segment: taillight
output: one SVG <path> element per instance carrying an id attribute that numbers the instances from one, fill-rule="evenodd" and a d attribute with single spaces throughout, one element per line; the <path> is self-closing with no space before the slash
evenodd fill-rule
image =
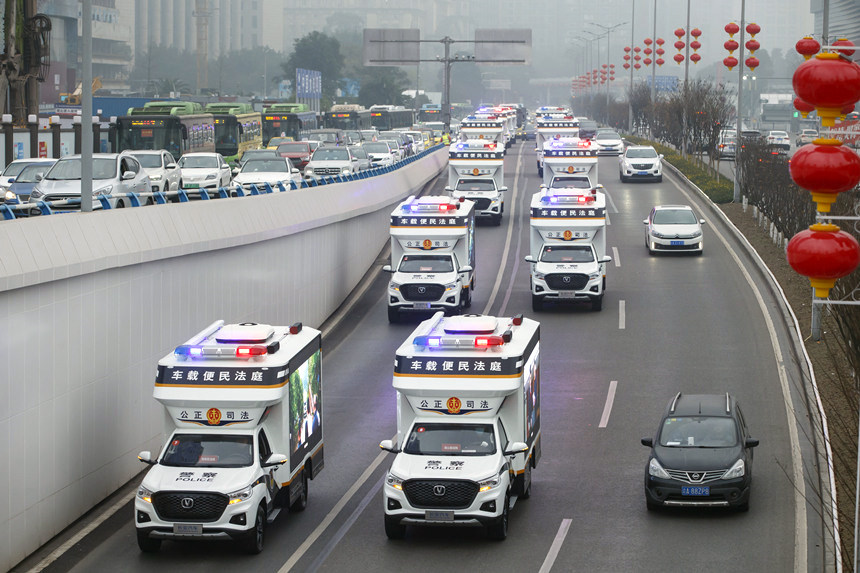
<path id="1" fill-rule="evenodd" d="M 264 346 L 239 346 L 236 350 L 236 356 L 241 358 L 253 356 L 258 356 L 267 354 L 267 348 Z"/>
<path id="2" fill-rule="evenodd" d="M 485 348 L 493 346 L 500 346 L 504 344 L 504 340 L 501 336 L 497 336 L 479 336 L 475 338 L 475 347 L 480 348 Z"/>

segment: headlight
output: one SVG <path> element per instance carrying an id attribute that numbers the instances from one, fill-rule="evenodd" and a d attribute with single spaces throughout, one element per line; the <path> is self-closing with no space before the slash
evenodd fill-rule
<path id="1" fill-rule="evenodd" d="M 111 194 L 112 190 L 112 185 L 107 185 L 109 186 L 102 187 L 98 189 L 93 191 L 93 196 L 102 195 L 107 195 Z"/>
<path id="2" fill-rule="evenodd" d="M 13 192 L 11 190 L 7 190 L 5 193 L 5 200 L 9 201 L 13 200 L 17 198 L 17 195 Z"/>
<path id="3" fill-rule="evenodd" d="M 152 503 L 152 499 L 153 492 L 141 485 L 138 489 L 137 493 L 137 497 L 143 501 L 147 503 Z"/>
<path id="4" fill-rule="evenodd" d="M 692 238 L 696 238 L 702 236 L 702 231 L 700 230 L 696 230 L 698 231 L 695 231 L 691 234 Z"/>
<path id="5" fill-rule="evenodd" d="M 212 173 L 214 174 L 208 174 L 205 179 L 208 180 L 212 180 L 217 178 L 216 174 Z"/>
<path id="6" fill-rule="evenodd" d="M 598 279 L 601 277 L 601 273 L 598 271 L 587 275 L 589 276 L 589 280 L 593 280 Z"/>
<path id="7" fill-rule="evenodd" d="M 745 464 L 743 459 L 739 459 L 729 470 L 724 473 L 721 479 L 733 479 L 743 477 L 745 474 Z"/>
<path id="8" fill-rule="evenodd" d="M 454 290 L 458 288 L 458 284 L 456 282 L 454 283 L 446 284 L 445 287 L 446 292 L 449 291 Z"/>
<path id="9" fill-rule="evenodd" d="M 545 273 L 537 272 L 539 271 L 534 271 L 533 275 L 535 279 L 537 279 L 544 280 L 546 275 Z"/>
<path id="10" fill-rule="evenodd" d="M 502 483 L 501 473 L 494 476 L 483 480 L 478 481 L 479 488 L 479 492 L 483 492 L 488 491 L 497 487 Z"/>
<path id="11" fill-rule="evenodd" d="M 314 175 L 313 174 L 313 169 L 310 167 L 308 167 L 305 171 L 305 175 L 310 176 Z"/>
<path id="12" fill-rule="evenodd" d="M 249 499 L 252 495 L 253 489 L 253 485 L 250 485 L 242 489 L 228 494 L 229 500 L 228 504 L 231 505 L 243 502 Z"/>
<path id="13" fill-rule="evenodd" d="M 45 194 L 40 189 L 36 188 L 34 188 L 31 193 L 30 195 L 30 199 L 37 199 L 43 196 Z"/>
<path id="14" fill-rule="evenodd" d="M 396 489 L 401 490 L 404 488 L 402 486 L 404 479 L 390 472 L 386 475 L 386 484 Z"/>
<path id="15" fill-rule="evenodd" d="M 163 177 L 163 175 L 159 174 L 155 175 L 150 175 L 150 177 L 151 181 L 161 181 Z"/>
<path id="16" fill-rule="evenodd" d="M 390 281 L 389 287 L 391 290 L 398 291 L 401 285 L 398 283 L 392 281 L 391 283 Z"/>
<path id="17" fill-rule="evenodd" d="M 653 237 L 658 238 L 664 238 L 664 235 L 661 233 L 657 231 L 653 230 L 651 230 L 650 233 Z"/>
<path id="18" fill-rule="evenodd" d="M 671 476 L 666 472 L 655 458 L 651 458 L 648 471 L 649 475 L 663 479 L 671 479 Z"/>
<path id="19" fill-rule="evenodd" d="M 341 169 L 341 173 L 344 174 L 349 174 L 351 171 L 349 167 L 345 167 Z"/>

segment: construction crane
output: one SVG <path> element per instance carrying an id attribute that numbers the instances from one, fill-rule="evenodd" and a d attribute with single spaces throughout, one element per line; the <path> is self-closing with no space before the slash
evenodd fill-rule
<path id="1" fill-rule="evenodd" d="M 60 93 L 60 102 L 67 105 L 81 105 L 82 87 L 82 82 L 78 82 L 75 90 L 71 93 Z M 93 78 L 92 87 L 92 93 L 95 94 L 98 90 L 102 88 L 101 76 Z"/>
<path id="2" fill-rule="evenodd" d="M 209 0 L 195 0 L 195 8 L 192 14 L 196 20 L 197 40 L 196 44 L 197 68 L 197 89 L 199 94 L 208 87 L 208 36 L 209 18 L 213 12 L 209 7 Z"/>

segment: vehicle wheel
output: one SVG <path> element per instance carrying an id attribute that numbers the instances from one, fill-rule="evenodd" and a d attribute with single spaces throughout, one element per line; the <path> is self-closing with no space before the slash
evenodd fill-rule
<path id="1" fill-rule="evenodd" d="M 658 177 L 657 176 L 656 181 L 657 183 L 661 183 L 663 179 L 662 175 Z"/>
<path id="2" fill-rule="evenodd" d="M 250 554 L 258 554 L 262 552 L 264 543 L 266 520 L 266 515 L 262 505 L 257 509 L 254 527 L 246 535 L 242 540 L 242 544 L 244 551 Z"/>
<path id="3" fill-rule="evenodd" d="M 502 216 L 501 214 L 497 215 L 494 215 L 493 220 L 494 227 L 495 226 L 501 226 Z"/>
<path id="4" fill-rule="evenodd" d="M 526 488 L 519 497 L 519 499 L 529 499 L 531 494 L 531 457 L 526 461 L 526 465 L 524 475 L 524 481 L 528 481 Z"/>
<path id="5" fill-rule="evenodd" d="M 464 288 L 461 292 L 461 302 L 463 308 L 467 308 L 471 307 L 472 302 L 471 291 L 470 289 Z"/>
<path id="6" fill-rule="evenodd" d="M 734 507 L 735 511 L 740 512 L 748 512 L 749 510 L 749 498 L 747 501 L 737 506 Z"/>
<path id="7" fill-rule="evenodd" d="M 543 298 L 538 295 L 532 294 L 532 308 L 534 312 L 540 312 L 543 308 Z"/>
<path id="8" fill-rule="evenodd" d="M 538 167 L 538 173 L 539 177 L 543 177 L 543 168 Z"/>
<path id="9" fill-rule="evenodd" d="M 388 319 L 390 323 L 395 324 L 400 322 L 399 310 L 395 307 L 389 306 L 388 309 Z"/>
<path id="10" fill-rule="evenodd" d="M 119 199 L 121 200 L 118 200 L 115 207 L 116 209 L 120 209 L 125 208 L 125 204 L 123 200 Z"/>
<path id="11" fill-rule="evenodd" d="M 657 503 L 652 501 L 649 497 L 646 496 L 646 507 L 648 511 L 655 511 L 660 509 L 661 505 Z"/>
<path id="12" fill-rule="evenodd" d="M 599 297 L 594 299 L 592 299 L 591 304 L 592 311 L 598 312 L 597 311 L 602 311 L 603 301 L 603 294 Z"/>
<path id="13" fill-rule="evenodd" d="M 178 189 L 180 189 L 184 188 L 184 182 L 180 179 L 177 190 Z"/>
<path id="14" fill-rule="evenodd" d="M 505 540 L 507 536 L 509 507 L 509 494 L 506 494 L 504 500 L 504 504 L 502 513 L 494 524 L 493 523 L 487 527 L 487 533 L 490 538 L 498 541 Z"/>
<path id="15" fill-rule="evenodd" d="M 154 553 L 159 551 L 162 543 L 162 539 L 153 539 L 149 537 L 147 533 L 137 528 L 137 539 L 138 545 L 141 551 L 147 553 Z"/>
<path id="16" fill-rule="evenodd" d="M 292 512 L 299 512 L 304 511 L 307 506 L 308 500 L 308 476 L 304 467 L 301 472 L 302 490 L 301 495 L 291 504 L 289 510 Z"/>
<path id="17" fill-rule="evenodd" d="M 384 517 L 385 533 L 388 538 L 394 540 L 399 540 L 404 538 L 407 526 L 399 524 L 400 518 L 393 517 L 386 515 Z"/>
<path id="18" fill-rule="evenodd" d="M 624 175 L 619 172 L 619 177 L 621 182 L 626 182 Z"/>

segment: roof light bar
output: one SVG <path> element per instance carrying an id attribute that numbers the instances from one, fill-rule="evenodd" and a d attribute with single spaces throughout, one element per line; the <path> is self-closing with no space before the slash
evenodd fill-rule
<path id="1" fill-rule="evenodd" d="M 494 336 L 479 336 L 475 337 L 474 343 L 475 347 L 480 348 L 485 348 L 495 346 L 499 346 L 504 345 L 505 341 L 502 336 Z"/>
<path id="2" fill-rule="evenodd" d="M 245 358 L 253 356 L 260 356 L 264 355 L 268 353 L 268 349 L 264 346 L 255 345 L 253 346 L 238 346 L 236 349 L 236 356 L 241 358 Z"/>

